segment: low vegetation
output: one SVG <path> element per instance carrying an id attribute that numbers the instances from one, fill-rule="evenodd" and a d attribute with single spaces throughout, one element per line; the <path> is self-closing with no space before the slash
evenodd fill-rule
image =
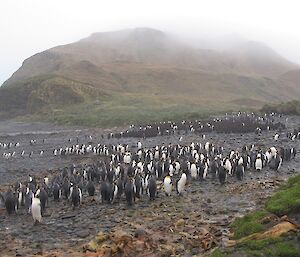
<path id="1" fill-rule="evenodd" d="M 231 227 L 235 232 L 234 240 L 235 239 L 239 239 L 246 236 L 250 235 L 254 233 L 260 232 L 264 230 L 264 226 L 261 222 L 262 218 L 266 217 L 267 213 L 266 211 L 262 210 L 263 211 L 258 211 L 248 214 L 241 218 L 236 219 L 231 226 Z"/>
<path id="2" fill-rule="evenodd" d="M 248 256 L 252 256 L 277 257 L 298 257 L 300 253 L 299 242 L 296 240 L 287 239 L 283 237 L 278 237 L 280 238 L 272 239 L 257 240 L 249 241 L 243 245 L 239 245 L 238 248 L 239 249 L 246 252 Z"/>
<path id="3" fill-rule="evenodd" d="M 287 184 L 282 187 L 280 191 L 275 194 L 266 204 L 266 210 L 280 216 L 281 215 L 283 215 L 293 213 L 300 211 L 300 176 L 290 178 Z"/>
<path id="4" fill-rule="evenodd" d="M 284 114 L 293 115 L 300 115 L 300 101 L 296 100 L 292 101 L 273 105 L 269 104 L 264 105 L 261 111 L 264 112 L 270 113 L 273 112 Z"/>
<path id="5" fill-rule="evenodd" d="M 230 105 L 223 105 L 223 106 L 213 105 L 207 106 L 201 103 L 195 104 L 184 104 L 184 100 L 177 96 L 167 98 L 163 97 L 154 97 L 153 95 L 133 94 L 126 94 L 122 95 L 116 94 L 111 94 L 102 96 L 97 99 L 92 99 L 75 105 L 63 106 L 51 105 L 41 109 L 38 113 L 20 117 L 21 120 L 40 121 L 52 122 L 59 124 L 106 127 L 122 126 L 132 124 L 145 124 L 160 121 L 170 120 L 174 121 L 186 119 L 195 119 L 204 118 L 210 115 L 221 111 L 224 106 L 226 110 L 232 110 Z"/>
<path id="6" fill-rule="evenodd" d="M 276 215 L 280 217 L 283 215 L 291 216 L 300 210 L 300 175 L 289 179 L 286 184 L 282 185 L 277 193 L 276 193 L 265 203 L 265 209 L 261 210 L 255 211 L 235 220 L 231 226 L 234 232 L 234 240 L 245 239 L 245 237 L 261 232 L 265 231 L 273 225 L 272 221 L 280 219 Z M 231 248 L 223 250 L 218 249 L 209 256 L 214 257 L 229 257 L 234 252 L 240 252 L 247 256 L 272 257 L 296 257 L 300 256 L 300 231 L 296 232 L 290 232 L 279 237 L 275 238 L 268 238 L 257 240 L 250 239 L 248 240 L 239 240 L 237 245 L 233 249 Z"/>

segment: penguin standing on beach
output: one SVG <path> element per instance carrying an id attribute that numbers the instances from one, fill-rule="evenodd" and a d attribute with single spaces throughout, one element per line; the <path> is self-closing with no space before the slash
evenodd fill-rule
<path id="1" fill-rule="evenodd" d="M 46 205 L 48 202 L 48 195 L 45 189 L 43 188 L 39 189 L 38 189 L 36 193 L 37 196 L 39 196 L 39 198 L 41 206 L 41 214 L 43 215 L 46 209 Z"/>
<path id="2" fill-rule="evenodd" d="M 154 200 L 156 196 L 156 190 L 157 192 L 156 183 L 156 178 L 155 180 L 154 176 L 151 176 L 148 182 L 149 184 L 148 183 L 148 188 L 149 192 L 150 200 Z"/>
<path id="3" fill-rule="evenodd" d="M 218 176 L 220 184 L 223 185 L 225 184 L 227 174 L 226 171 L 223 166 L 220 166 L 218 169 Z"/>
<path id="4" fill-rule="evenodd" d="M 53 185 L 53 190 L 52 194 L 53 192 L 54 201 L 59 201 L 61 197 L 62 192 L 61 191 L 60 185 L 59 184 L 55 182 Z"/>
<path id="5" fill-rule="evenodd" d="M 241 181 L 243 179 L 244 175 L 244 169 L 245 171 L 243 164 L 238 164 L 236 168 L 236 175 L 238 180 Z"/>
<path id="6" fill-rule="evenodd" d="M 263 163 L 261 158 L 261 154 L 257 154 L 257 157 L 255 161 L 255 170 L 257 171 L 261 171 L 263 167 Z"/>
<path id="7" fill-rule="evenodd" d="M 86 187 L 87 191 L 89 195 L 90 196 L 94 196 L 95 194 L 95 188 L 94 183 L 90 180 L 89 180 Z"/>
<path id="8" fill-rule="evenodd" d="M 9 215 L 15 213 L 16 213 L 17 207 L 17 199 L 13 192 L 11 188 L 7 191 L 5 198 L 5 205 L 7 212 Z"/>
<path id="9" fill-rule="evenodd" d="M 172 191 L 172 181 L 170 176 L 166 176 L 164 179 L 164 189 L 166 196 L 170 196 Z"/>
<path id="10" fill-rule="evenodd" d="M 73 207 L 74 208 L 79 205 L 81 204 L 82 198 L 82 194 L 81 190 L 78 186 L 74 185 L 73 185 L 70 190 L 70 196 Z"/>
<path id="11" fill-rule="evenodd" d="M 195 163 L 192 163 L 190 167 L 190 172 L 192 180 L 193 179 L 197 179 L 198 175 L 198 171 L 197 167 Z"/>
<path id="12" fill-rule="evenodd" d="M 133 205 L 133 204 L 135 200 L 134 184 L 132 180 L 133 179 L 129 179 L 126 184 L 125 187 L 125 195 L 127 203 L 129 206 Z"/>
<path id="13" fill-rule="evenodd" d="M 135 189 L 136 189 L 135 196 L 138 198 L 140 198 L 142 193 L 142 180 L 139 174 L 137 174 L 134 179 Z"/>
<path id="14" fill-rule="evenodd" d="M 279 170 L 281 167 L 282 161 L 282 157 L 277 154 L 274 158 L 274 164 L 273 168 L 275 171 L 279 171 Z"/>
<path id="15" fill-rule="evenodd" d="M 182 195 L 185 190 L 185 186 L 187 181 L 187 178 L 186 173 L 182 173 L 181 178 L 177 181 L 176 185 L 177 193 L 180 195 Z"/>
<path id="16" fill-rule="evenodd" d="M 41 200 L 40 202 L 39 195 L 33 195 L 31 209 L 33 220 L 34 220 L 34 224 L 38 223 L 37 222 L 41 223 L 42 217 Z"/>
<path id="17" fill-rule="evenodd" d="M 31 211 L 32 202 L 33 196 L 34 196 L 32 191 L 27 186 L 25 196 L 25 209 L 27 213 L 30 213 Z"/>

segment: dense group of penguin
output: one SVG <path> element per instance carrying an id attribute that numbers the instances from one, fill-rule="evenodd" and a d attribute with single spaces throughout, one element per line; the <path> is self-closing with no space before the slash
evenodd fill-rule
<path id="1" fill-rule="evenodd" d="M 52 151 L 53 156 L 61 157 L 69 155 L 83 155 L 92 154 L 96 156 L 95 161 L 89 164 L 66 167 L 51 177 L 38 178 L 30 175 L 24 183 L 17 182 L 4 193 L 0 195 L 0 202 L 5 205 L 8 214 L 18 213 L 21 208 L 25 209 L 25 213 L 31 213 L 33 218 L 34 222 L 41 222 L 44 213 L 49 205 L 49 198 L 53 198 L 53 202 L 68 201 L 74 208 L 78 208 L 82 203 L 82 197 L 100 195 L 102 204 L 111 204 L 125 200 L 129 206 L 134 204 L 136 200 L 148 197 L 152 202 L 159 194 L 163 194 L 167 197 L 175 194 L 179 196 L 186 194 L 186 187 L 188 183 L 202 183 L 209 178 L 213 180 L 218 180 L 222 186 L 226 183 L 228 176 L 236 177 L 237 181 L 242 179 L 248 171 L 262 172 L 266 167 L 279 172 L 283 161 L 289 161 L 295 158 L 297 153 L 295 147 L 261 147 L 254 144 L 250 145 L 245 145 L 240 149 L 233 149 L 226 154 L 222 146 L 209 142 L 202 144 L 198 142 L 182 143 L 182 137 L 187 133 L 198 133 L 202 134 L 201 138 L 205 140 L 204 132 L 216 131 L 221 133 L 231 133 L 236 132 L 241 133 L 252 132 L 259 133 L 263 130 L 282 130 L 285 126 L 281 123 L 275 123 L 273 119 L 274 114 L 261 117 L 253 114 L 239 114 L 219 119 L 214 119 L 204 123 L 199 121 L 188 122 L 184 121 L 178 123 L 168 122 L 140 127 L 130 126 L 129 130 L 120 133 L 108 134 L 106 138 L 135 137 L 144 137 L 174 134 L 179 136 L 178 143 L 157 145 L 151 148 L 144 147 L 140 139 L 134 147 L 124 144 L 95 144 L 91 143 L 81 144 L 76 143 L 57 148 Z M 16 149 L 22 147 L 18 143 L 1 143 L 0 148 L 7 149 Z M 286 135 L 292 141 L 300 138 L 300 131 L 296 129 Z M 274 141 L 278 140 L 280 134 L 274 134 Z M 29 144 L 34 145 L 36 140 L 31 140 Z M 15 151 L 9 156 L 16 156 Z M 92 141 L 92 135 L 87 140 Z M 72 143 L 70 138 L 67 143 Z"/>

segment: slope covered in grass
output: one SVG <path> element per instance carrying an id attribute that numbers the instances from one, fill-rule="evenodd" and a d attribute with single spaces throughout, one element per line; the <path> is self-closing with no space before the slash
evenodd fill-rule
<path id="1" fill-rule="evenodd" d="M 257 42 L 242 42 L 234 49 L 224 52 L 195 48 L 164 32 L 146 28 L 139 28 L 126 30 L 94 34 L 77 42 L 52 48 L 37 54 L 25 60 L 20 68 L 0 87 L 0 114 L 11 117 L 27 115 L 37 121 L 48 117 L 48 121 L 86 125 L 121 125 L 137 121 L 150 121 L 176 117 L 184 118 L 195 113 L 200 116 L 208 112 L 238 110 L 253 108 L 257 109 L 268 103 L 294 100 L 300 98 L 299 78 L 291 70 L 298 70 L 298 66 L 289 62 L 265 45 Z"/>
<path id="2" fill-rule="evenodd" d="M 234 232 L 234 239 L 238 240 L 239 243 L 233 248 L 222 249 L 218 249 L 211 254 L 211 257 L 228 257 L 236 253 L 242 254 L 243 256 L 278 257 L 296 257 L 300 256 L 300 231 L 289 232 L 278 237 L 273 237 L 258 239 L 251 239 L 253 236 L 268 230 L 273 226 L 280 222 L 279 216 L 283 215 L 287 215 L 289 216 L 299 212 L 300 202 L 300 176 L 291 177 L 270 199 L 268 199 L 265 205 L 265 209 L 252 212 L 241 218 L 237 219 L 230 225 Z"/>

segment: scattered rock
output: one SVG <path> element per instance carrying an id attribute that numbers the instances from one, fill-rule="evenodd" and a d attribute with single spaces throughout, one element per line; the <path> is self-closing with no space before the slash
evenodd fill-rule
<path id="1" fill-rule="evenodd" d="M 90 234 L 91 233 L 87 230 L 82 230 L 84 231 L 78 231 L 76 234 L 77 236 L 81 238 L 85 238 L 89 236 Z"/>
<path id="2" fill-rule="evenodd" d="M 134 237 L 139 238 L 139 237 L 147 235 L 147 232 L 145 230 L 141 229 L 136 229 L 134 236 Z"/>

